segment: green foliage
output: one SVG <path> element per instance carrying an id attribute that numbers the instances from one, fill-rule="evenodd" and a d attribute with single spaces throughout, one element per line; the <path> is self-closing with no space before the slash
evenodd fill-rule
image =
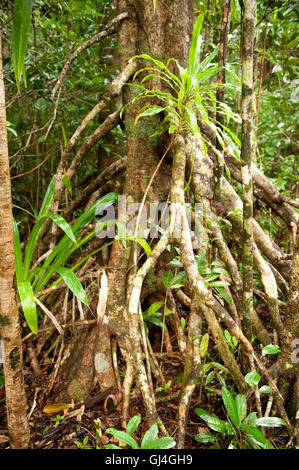
<path id="1" fill-rule="evenodd" d="M 270 178 L 278 190 L 289 197 L 298 181 L 297 162 L 298 108 L 298 63 L 296 49 L 298 42 L 298 2 L 290 2 L 280 2 L 273 7 L 273 12 L 268 18 L 268 32 L 265 57 L 265 75 L 263 79 L 263 86 L 258 128 L 258 142 L 260 155 L 259 164 Z M 265 22 L 260 27 L 260 35 L 264 35 Z"/>
<path id="2" fill-rule="evenodd" d="M 229 142 L 237 157 L 239 156 L 238 146 L 240 142 L 237 136 L 227 127 L 223 124 L 219 123 L 208 114 L 217 107 L 219 112 L 225 116 L 227 125 L 232 120 L 239 122 L 240 118 L 227 104 L 218 102 L 217 103 L 215 89 L 220 86 L 227 86 L 210 83 L 211 78 L 217 74 L 219 68 L 213 62 L 218 52 L 218 46 L 200 63 L 201 29 L 204 15 L 200 15 L 197 19 L 194 27 L 189 54 L 189 64 L 188 69 L 183 68 L 176 59 L 170 58 L 166 64 L 146 54 L 135 56 L 131 60 L 143 59 L 150 62 L 151 66 L 139 69 L 134 75 L 134 79 L 143 74 L 140 84 L 130 84 L 140 90 L 139 94 L 132 100 L 132 104 L 141 99 L 148 99 L 157 98 L 163 106 L 154 105 L 149 102 L 144 105 L 137 114 L 136 121 L 143 117 L 157 115 L 163 113 L 165 116 L 159 128 L 153 135 L 159 135 L 166 131 L 170 134 L 174 134 L 190 132 L 197 134 L 201 140 L 206 153 L 208 144 L 223 161 L 222 153 L 208 140 L 202 135 L 198 123 L 198 119 L 207 124 L 214 130 L 223 149 L 225 148 L 224 138 Z M 144 84 L 153 79 L 160 79 L 169 91 L 147 89 Z M 178 75 L 172 73 L 169 67 L 173 62 L 178 70 Z"/>
<path id="3" fill-rule="evenodd" d="M 29 31 L 31 22 L 32 6 L 32 0 L 15 0 L 14 5 L 13 37 L 13 58 L 16 82 L 19 92 L 20 88 L 21 76 L 23 76 L 25 87 L 27 86 L 25 68 L 24 63 L 26 52 Z"/>
<path id="4" fill-rule="evenodd" d="M 246 383 L 247 383 L 252 387 L 258 384 L 260 380 L 260 374 L 254 371 L 247 373 L 246 376 L 244 378 Z"/>
<path id="5" fill-rule="evenodd" d="M 88 440 L 88 436 L 86 435 L 84 438 L 82 443 L 79 441 L 74 441 L 74 444 L 77 445 L 78 448 L 83 449 L 91 449 L 91 447 L 87 447 Z"/>
<path id="6" fill-rule="evenodd" d="M 63 415 L 61 415 L 57 414 L 53 419 L 52 417 L 52 421 L 56 423 L 57 424 L 58 424 L 63 420 L 65 416 Z"/>
<path id="7" fill-rule="evenodd" d="M 156 325 L 162 328 L 167 328 L 164 322 L 163 321 L 163 313 L 158 311 L 164 304 L 165 303 L 161 301 L 157 301 L 152 304 L 149 308 L 142 313 L 143 317 L 146 334 L 148 335 L 149 332 L 147 323 L 151 323 Z M 170 315 L 172 313 L 169 309 L 165 308 L 164 316 Z"/>
<path id="8" fill-rule="evenodd" d="M 55 272 L 59 275 L 58 279 L 53 282 L 49 287 L 57 285 L 64 281 L 73 294 L 82 302 L 88 306 L 87 296 L 80 282 L 73 271 L 78 267 L 78 264 L 72 268 L 66 267 L 68 260 L 72 253 L 83 245 L 95 235 L 95 231 L 86 236 L 81 235 L 81 230 L 94 218 L 96 209 L 105 209 L 117 200 L 118 195 L 115 193 L 110 193 L 100 199 L 89 209 L 78 218 L 72 227 L 60 216 L 55 214 L 48 214 L 54 196 L 55 182 L 55 177 L 53 177 L 45 196 L 29 238 L 25 246 L 24 262 L 23 259 L 18 226 L 15 220 L 13 221 L 16 271 L 17 287 L 25 318 L 29 327 L 33 333 L 38 333 L 38 319 L 36 305 L 34 298 L 51 279 Z M 48 218 L 52 220 L 62 229 L 65 234 L 53 249 L 40 267 L 32 266 L 41 231 Z"/>
<path id="9" fill-rule="evenodd" d="M 171 448 L 175 446 L 175 442 L 171 437 L 166 437 L 158 438 L 158 426 L 155 422 L 146 432 L 143 437 L 140 448 L 136 441 L 131 435 L 137 428 L 141 420 L 140 416 L 134 416 L 129 422 L 127 426 L 126 432 L 118 430 L 114 428 L 110 428 L 106 429 L 106 433 L 111 434 L 117 439 L 121 442 L 124 443 L 133 449 L 167 449 Z M 111 449 L 119 449 L 122 448 L 113 444 L 107 444 L 104 448 Z"/>
<path id="10" fill-rule="evenodd" d="M 169 380 L 165 385 L 164 387 L 157 387 L 155 390 L 155 392 L 158 392 L 167 391 L 170 387 L 172 383 L 172 380 Z"/>
<path id="11" fill-rule="evenodd" d="M 210 361 L 208 362 L 204 362 L 202 366 L 200 374 L 198 378 L 198 381 L 201 385 L 200 391 L 203 387 L 210 393 L 214 394 L 214 388 L 210 386 L 211 382 L 216 378 L 221 386 L 226 386 L 226 382 L 225 378 L 229 375 L 229 371 L 226 367 L 219 363 L 214 361 Z M 223 373 L 224 377 L 220 374 Z M 200 394 L 201 396 L 201 391 Z"/>
<path id="12" fill-rule="evenodd" d="M 100 449 L 100 439 L 102 435 L 102 428 L 101 421 L 98 417 L 97 419 L 94 419 L 93 424 L 95 429 L 96 435 L 96 449 Z M 92 449 L 92 447 L 88 446 L 88 436 L 86 435 L 83 440 L 82 442 L 78 441 L 74 441 L 74 444 L 77 445 L 78 448 L 83 449 Z"/>
<path id="13" fill-rule="evenodd" d="M 276 417 L 264 418 L 257 418 L 255 411 L 247 415 L 247 400 L 244 394 L 239 394 L 234 397 L 227 387 L 222 387 L 222 397 L 227 416 L 227 421 L 222 420 L 215 415 L 206 411 L 201 408 L 196 408 L 195 412 L 199 417 L 205 421 L 209 428 L 218 433 L 217 435 L 209 433 L 198 433 L 195 438 L 199 443 L 214 443 L 213 447 L 219 447 L 221 442 L 230 449 L 242 448 L 265 449 L 272 449 L 274 448 L 270 441 L 266 439 L 258 427 L 280 427 L 286 425 L 284 420 Z"/>
<path id="14" fill-rule="evenodd" d="M 238 345 L 238 342 L 236 338 L 232 335 L 230 333 L 228 330 L 224 330 L 224 335 L 227 343 L 231 352 L 234 354 L 236 349 Z"/>
<path id="15" fill-rule="evenodd" d="M 222 262 L 215 260 L 209 264 L 204 252 L 201 252 L 195 256 L 199 272 L 203 278 L 206 286 L 211 289 L 213 294 L 222 305 L 224 300 L 231 305 L 232 299 L 224 287 L 230 285 L 229 282 L 219 279 L 220 275 L 230 276 L 229 272 L 224 268 Z M 187 278 L 186 272 L 183 270 L 174 275 L 170 270 L 166 270 L 163 277 L 163 283 L 164 287 L 173 289 L 182 287 L 184 286 L 184 282 Z M 173 267 L 178 268 L 184 267 L 180 257 L 179 252 L 168 264 Z M 209 231 L 209 228 L 204 230 Z"/>
<path id="16" fill-rule="evenodd" d="M 264 347 L 263 346 L 262 352 L 262 356 L 269 354 L 271 355 L 276 354 L 280 352 L 280 349 L 278 345 L 277 345 L 270 344 Z"/>
<path id="17" fill-rule="evenodd" d="M 248 383 L 250 387 L 254 387 L 257 386 L 261 378 L 260 374 L 255 371 L 252 371 L 245 375 L 244 380 Z M 271 387 L 266 385 L 263 386 L 258 389 L 259 393 L 272 393 L 273 391 Z"/>

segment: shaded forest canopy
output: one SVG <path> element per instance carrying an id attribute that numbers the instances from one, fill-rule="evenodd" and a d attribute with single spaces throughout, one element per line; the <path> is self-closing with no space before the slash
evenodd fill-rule
<path id="1" fill-rule="evenodd" d="M 85 0 L 2 0 L 0 14 L 0 332 L 2 352 L 0 367 L 0 448 L 82 448 L 275 449 L 298 448 L 299 275 L 298 76 L 298 3 L 267 0 Z"/>

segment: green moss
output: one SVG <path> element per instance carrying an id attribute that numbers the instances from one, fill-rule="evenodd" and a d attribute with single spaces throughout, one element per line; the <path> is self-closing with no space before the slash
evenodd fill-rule
<path id="1" fill-rule="evenodd" d="M 154 268 L 151 268 L 146 278 L 146 283 L 149 288 L 151 292 L 155 292 L 157 288 L 157 277 L 155 273 Z"/>
<path id="2" fill-rule="evenodd" d="M 9 355 L 10 367 L 14 370 L 18 367 L 20 360 L 20 353 L 19 348 L 15 347 L 16 348 L 12 349 Z"/>
<path id="3" fill-rule="evenodd" d="M 9 318 L 10 317 L 0 315 L 0 326 L 7 326 L 11 324 L 11 322 Z"/>
<path id="4" fill-rule="evenodd" d="M 83 401 L 85 398 L 85 391 L 83 387 L 78 384 L 76 380 L 74 380 L 70 383 L 70 387 L 71 396 L 74 400 L 76 402 Z"/>

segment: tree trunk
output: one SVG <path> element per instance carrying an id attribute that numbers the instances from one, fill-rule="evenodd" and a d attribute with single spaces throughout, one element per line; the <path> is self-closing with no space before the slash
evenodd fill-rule
<path id="1" fill-rule="evenodd" d="M 253 81 L 253 48 L 256 26 L 256 9 L 255 0 L 244 0 L 242 32 L 242 99 L 241 104 L 242 126 L 241 163 L 243 198 L 243 227 L 244 233 L 243 256 L 243 298 L 244 326 L 247 337 L 251 340 L 252 330 L 253 289 L 253 197 L 252 175 L 253 133 L 253 100 L 254 96 Z"/>
<path id="2" fill-rule="evenodd" d="M 30 436 L 26 410 L 26 399 L 24 386 L 23 373 L 22 345 L 21 341 L 19 319 L 19 313 L 16 302 L 15 283 L 15 265 L 13 235 L 11 190 L 7 140 L 5 96 L 2 61 L 1 28 L 0 29 L 0 202 L 0 320 L 0 335 L 4 348 L 4 369 L 7 415 L 9 435 L 12 448 L 26 449 L 30 447 Z"/>

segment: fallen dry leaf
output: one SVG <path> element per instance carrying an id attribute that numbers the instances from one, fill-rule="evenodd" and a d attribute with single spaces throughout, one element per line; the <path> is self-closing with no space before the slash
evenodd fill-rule
<path id="1" fill-rule="evenodd" d="M 50 405 L 46 405 L 43 409 L 43 412 L 46 414 L 54 414 L 61 412 L 61 411 L 65 411 L 73 407 L 74 407 L 74 402 L 70 403 L 55 403 Z"/>

